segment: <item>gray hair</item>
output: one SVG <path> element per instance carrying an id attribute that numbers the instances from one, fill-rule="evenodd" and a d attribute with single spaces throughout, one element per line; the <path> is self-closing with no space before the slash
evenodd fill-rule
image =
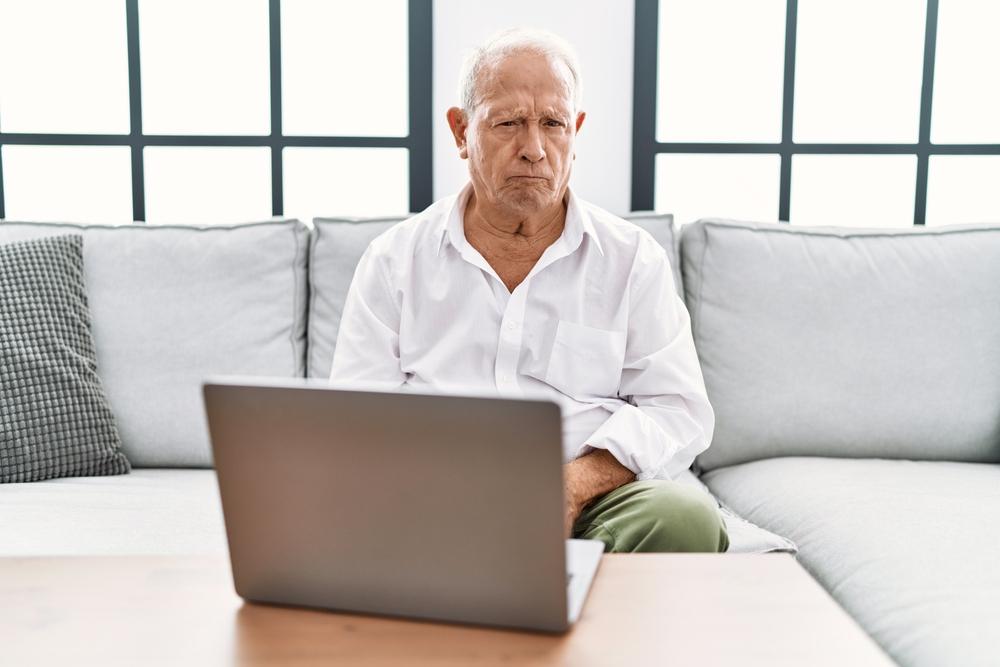
<path id="1" fill-rule="evenodd" d="M 461 108 L 470 117 L 478 100 L 476 87 L 483 73 L 494 67 L 504 58 L 516 53 L 533 52 L 564 63 L 570 71 L 572 78 L 572 95 L 575 112 L 580 110 L 583 90 L 579 62 L 574 49 L 566 40 L 548 31 L 528 28 L 516 28 L 497 33 L 482 46 L 470 49 L 463 61 L 459 79 L 458 96 Z"/>

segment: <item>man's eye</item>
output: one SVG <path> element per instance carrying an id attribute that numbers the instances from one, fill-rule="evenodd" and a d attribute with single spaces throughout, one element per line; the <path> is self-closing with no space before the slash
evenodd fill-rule
<path id="1" fill-rule="evenodd" d="M 501 126 L 510 127 L 514 126 L 515 125 L 515 121 L 507 121 L 499 123 Z"/>
<path id="2" fill-rule="evenodd" d="M 554 120 L 549 120 L 548 122 L 547 120 L 547 125 L 551 127 L 559 127 L 563 124 L 561 122 Z"/>

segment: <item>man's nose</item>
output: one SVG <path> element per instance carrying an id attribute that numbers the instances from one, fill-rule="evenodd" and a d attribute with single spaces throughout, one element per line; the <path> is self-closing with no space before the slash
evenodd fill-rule
<path id="1" fill-rule="evenodd" d="M 544 141 L 543 136 L 540 128 L 536 125 L 529 123 L 526 128 L 526 130 L 519 153 L 520 158 L 533 163 L 541 160 L 545 158 Z"/>

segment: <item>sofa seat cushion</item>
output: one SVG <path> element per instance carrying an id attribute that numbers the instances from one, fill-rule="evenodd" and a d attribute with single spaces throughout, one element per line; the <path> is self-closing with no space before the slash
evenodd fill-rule
<path id="1" fill-rule="evenodd" d="M 227 554 L 227 546 L 216 476 L 214 470 L 176 469 L 134 469 L 131 474 L 123 476 L 64 478 L 38 482 L 0 485 L 0 556 L 191 554 Z"/>
<path id="2" fill-rule="evenodd" d="M 688 469 L 680 474 L 675 481 L 698 489 L 707 494 L 719 510 L 725 524 L 729 539 L 729 545 L 726 553 L 741 554 L 757 554 L 779 552 L 795 554 L 797 549 L 794 543 L 785 538 L 765 530 L 751 523 L 740 517 L 729 508 L 721 504 L 706 485 L 694 475 L 692 470 Z"/>
<path id="3" fill-rule="evenodd" d="M 790 457 L 758 461 L 714 470 L 702 478 L 721 501 L 752 522 L 793 540 L 798 545 L 800 562 L 902 667 L 995 665 L 1000 648 L 1000 569 L 995 548 L 1000 542 L 1000 464 Z"/>

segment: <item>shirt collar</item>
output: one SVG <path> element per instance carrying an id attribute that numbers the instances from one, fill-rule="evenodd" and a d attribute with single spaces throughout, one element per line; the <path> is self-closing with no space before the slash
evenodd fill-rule
<path id="1" fill-rule="evenodd" d="M 584 233 L 590 238 L 603 258 L 604 255 L 603 249 L 594 227 L 590 212 L 580 205 L 580 202 L 573 192 L 571 188 L 567 188 L 567 195 L 568 199 L 566 225 L 563 235 L 567 237 L 570 246 L 574 251 L 582 242 Z"/>
<path id="2" fill-rule="evenodd" d="M 461 253 L 467 247 L 468 243 L 464 233 L 464 211 L 473 192 L 473 187 L 470 180 L 462 189 L 454 199 L 453 205 L 449 208 L 441 234 L 437 253 L 439 257 L 443 247 L 447 241 Z"/>
<path id="3" fill-rule="evenodd" d="M 564 229 L 559 241 L 565 243 L 571 252 L 576 250 L 582 243 L 584 235 L 589 236 L 602 256 L 604 252 L 594 228 L 590 213 L 583 208 L 571 188 L 567 188 L 567 211 Z M 447 217 L 441 231 L 437 252 L 438 257 L 447 241 L 461 253 L 468 245 L 464 230 L 464 211 L 473 192 L 473 187 L 470 180 L 458 194 L 448 212 Z"/>

